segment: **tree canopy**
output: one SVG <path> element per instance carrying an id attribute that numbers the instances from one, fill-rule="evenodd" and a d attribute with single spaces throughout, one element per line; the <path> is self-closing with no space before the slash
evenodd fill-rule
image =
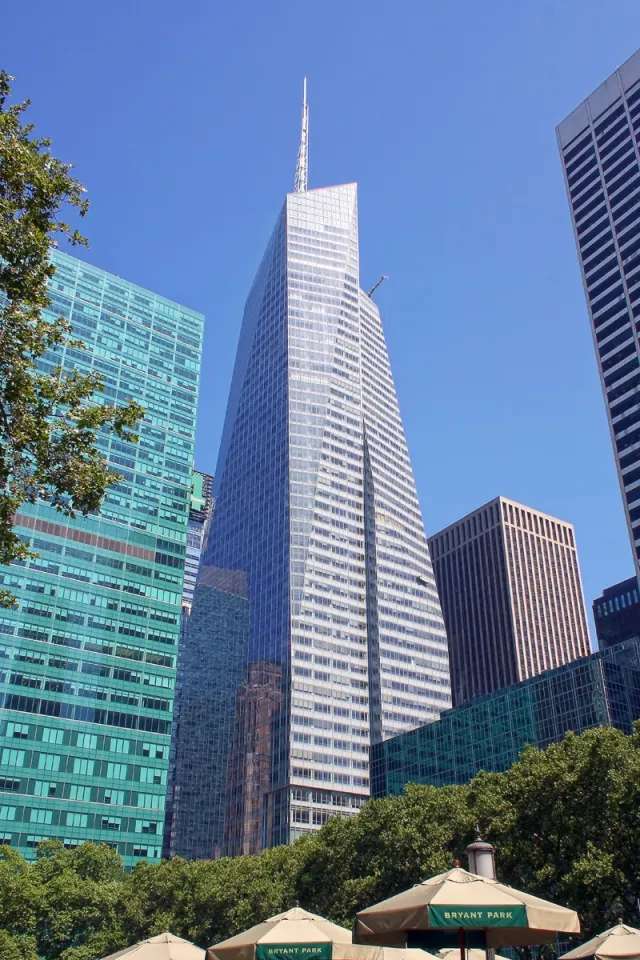
<path id="1" fill-rule="evenodd" d="M 14 517 L 21 504 L 43 498 L 64 515 L 87 514 L 99 508 L 107 488 L 122 478 L 110 469 L 95 443 L 98 430 L 108 429 L 129 440 L 137 439 L 134 429 L 144 410 L 132 401 L 118 407 L 102 402 L 102 377 L 98 372 L 82 373 L 62 361 L 65 344 L 79 348 L 83 345 L 72 337 L 71 321 L 46 312 L 50 306 L 49 285 L 56 271 L 49 254 L 60 236 L 73 245 L 87 245 L 87 241 L 65 218 L 67 210 L 84 218 L 89 205 L 83 185 L 70 174 L 71 166 L 52 156 L 50 139 L 35 137 L 33 125 L 23 122 L 29 102 L 9 104 L 12 77 L 0 70 L 0 344 L 0 563 L 7 564 L 30 553 L 14 529 Z M 38 362 L 46 353 L 58 361 L 53 374 L 39 369 Z M 0 591 L 0 604 L 12 605 L 11 595 Z"/>
<path id="2" fill-rule="evenodd" d="M 302 906 L 350 927 L 356 911 L 450 867 L 474 836 L 475 823 L 495 846 L 498 878 L 519 888 L 578 910 L 582 921 L 584 939 L 612 925 L 620 914 L 630 924 L 640 926 L 640 726 L 631 737 L 609 727 L 592 730 L 541 750 L 527 747 L 518 763 L 504 774 L 480 774 L 467 786 L 434 787 L 411 784 L 402 796 L 369 801 L 355 818 L 332 818 L 325 827 L 287 847 L 279 847 L 254 856 L 187 862 L 178 858 L 157 865 L 141 862 L 128 875 L 112 848 L 86 843 L 70 851 L 54 840 L 39 845 L 37 860 L 29 865 L 10 847 L 0 847 L 0 960 L 93 960 L 166 929 L 206 947 L 299 902 Z"/>

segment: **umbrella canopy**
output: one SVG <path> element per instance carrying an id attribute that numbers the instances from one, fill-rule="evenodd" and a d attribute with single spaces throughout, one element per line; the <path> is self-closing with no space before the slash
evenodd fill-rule
<path id="1" fill-rule="evenodd" d="M 204 960 L 204 951 L 190 942 L 175 936 L 167 931 L 157 936 L 152 937 L 137 943 L 132 946 L 108 956 L 103 960 L 116 960 L 116 958 L 131 958 L 131 960 Z"/>
<path id="2" fill-rule="evenodd" d="M 209 948 L 207 952 L 207 960 L 331 960 L 333 944 L 351 944 L 351 932 L 321 917 L 295 907 Z"/>
<path id="3" fill-rule="evenodd" d="M 620 920 L 616 926 L 593 938 L 586 943 L 563 955 L 559 960 L 576 960 L 580 958 L 593 957 L 604 960 L 611 958 L 625 958 L 625 960 L 640 960 L 640 930 L 626 925 Z"/>
<path id="4" fill-rule="evenodd" d="M 209 948 L 207 952 L 207 960 L 437 960 L 437 958 L 420 949 L 400 949 L 387 947 L 353 944 L 351 931 L 297 907 L 273 917 L 239 934 Z"/>
<path id="5" fill-rule="evenodd" d="M 418 948 L 398 948 L 373 945 L 363 945 L 351 943 L 334 945 L 333 949 L 332 960 L 439 960 L 436 956 Z"/>
<path id="6" fill-rule="evenodd" d="M 416 885 L 408 890 L 358 913 L 354 930 L 354 942 L 404 946 L 412 932 L 429 931 L 482 930 L 485 934 L 487 947 L 535 944 L 555 941 L 558 932 L 573 934 L 581 932 L 577 912 L 553 904 L 486 877 L 471 873 L 457 867 L 447 872 Z"/>
<path id="7" fill-rule="evenodd" d="M 460 952 L 459 948 L 453 948 L 438 951 L 437 956 L 440 960 L 460 960 Z M 486 951 L 481 949 L 472 948 L 465 951 L 466 955 L 466 960 L 486 960 Z M 495 960 L 509 960 L 509 958 L 495 954 Z"/>

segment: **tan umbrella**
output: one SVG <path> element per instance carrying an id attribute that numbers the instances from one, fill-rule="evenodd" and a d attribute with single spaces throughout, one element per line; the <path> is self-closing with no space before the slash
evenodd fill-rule
<path id="1" fill-rule="evenodd" d="M 621 920 L 614 927 L 593 938 L 584 944 L 563 955 L 559 960 L 576 960 L 580 958 L 594 957 L 600 960 L 610 960 L 610 958 L 625 958 L 625 960 L 640 960 L 640 930 L 626 925 Z"/>
<path id="2" fill-rule="evenodd" d="M 207 952 L 207 960 L 437 960 L 433 956 L 419 949 L 399 949 L 353 944 L 351 931 L 300 908 L 296 907 L 284 913 L 275 916 L 239 934 L 209 948 Z"/>
<path id="3" fill-rule="evenodd" d="M 451 948 L 438 951 L 437 956 L 440 960 L 460 960 L 460 952 L 459 948 Z M 486 960 L 486 951 L 481 949 L 472 948 L 466 949 L 465 954 L 466 960 Z M 511 959 L 495 953 L 495 960 L 509 960 Z"/>
<path id="4" fill-rule="evenodd" d="M 351 943 L 351 933 L 344 928 L 298 907 L 295 907 L 207 949 L 207 960 L 299 960 L 331 960 L 333 944 Z"/>
<path id="5" fill-rule="evenodd" d="M 332 959 L 337 960 L 439 960 L 436 956 L 418 948 L 399 948 L 371 945 L 350 944 L 334 945 Z"/>
<path id="6" fill-rule="evenodd" d="M 175 936 L 167 931 L 159 935 L 149 938 L 108 956 L 103 960 L 115 960 L 119 958 L 129 957 L 133 960 L 204 960 L 204 950 L 184 939 Z"/>
<path id="7" fill-rule="evenodd" d="M 581 932 L 577 912 L 553 904 L 486 877 L 471 873 L 457 867 L 358 913 L 354 930 L 354 942 L 406 946 L 408 935 L 418 931 L 438 931 L 442 934 L 459 932 L 461 950 L 465 947 L 464 930 L 484 931 L 486 947 L 525 945 L 555 941 L 558 932 L 573 934 Z"/>

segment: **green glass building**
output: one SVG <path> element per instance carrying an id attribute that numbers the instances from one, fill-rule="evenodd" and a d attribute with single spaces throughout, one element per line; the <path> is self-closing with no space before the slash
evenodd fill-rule
<path id="1" fill-rule="evenodd" d="M 85 351 L 68 346 L 60 356 L 46 355 L 38 366 L 47 373 L 60 361 L 67 369 L 98 370 L 104 377 L 106 403 L 136 399 L 147 410 L 137 446 L 104 432 L 99 437 L 99 447 L 124 480 L 107 493 L 100 515 L 70 520 L 43 503 L 21 507 L 17 520 L 18 534 L 38 552 L 38 558 L 0 569 L 0 581 L 17 596 L 17 609 L 0 611 L 0 843 L 10 844 L 32 858 L 41 839 L 58 838 L 69 848 L 89 839 L 116 847 L 128 867 L 141 857 L 152 861 L 160 858 L 173 706 L 204 318 L 197 313 L 60 252 L 52 254 L 57 271 L 51 282 L 51 314 L 70 317 L 75 335 L 86 343 Z"/>
<path id="2" fill-rule="evenodd" d="M 515 763 L 526 744 L 542 748 L 563 739 L 568 730 L 579 733 L 591 727 L 611 725 L 629 734 L 636 719 L 640 719 L 640 638 L 636 637 L 597 653 L 579 659 L 516 684 L 473 699 L 442 714 L 438 720 L 377 744 L 372 749 L 372 795 L 378 797 L 401 794 L 408 783 L 439 785 L 468 783 L 479 771 L 502 772 Z"/>

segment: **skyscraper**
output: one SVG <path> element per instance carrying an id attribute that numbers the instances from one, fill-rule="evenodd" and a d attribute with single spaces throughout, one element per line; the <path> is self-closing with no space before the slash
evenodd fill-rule
<path id="1" fill-rule="evenodd" d="M 576 545 L 572 525 L 500 496 L 428 539 L 449 641 L 453 702 L 457 706 L 477 695 L 497 690 L 588 654 L 590 649 Z"/>
<path id="2" fill-rule="evenodd" d="M 604 649 L 628 639 L 640 636 L 640 597 L 637 578 L 633 577 L 604 589 L 602 596 L 595 599 L 593 603 L 593 613 L 599 649 Z"/>
<path id="3" fill-rule="evenodd" d="M 86 351 L 67 346 L 63 355 L 45 355 L 38 367 L 46 373 L 61 361 L 65 367 L 102 372 L 108 401 L 135 399 L 147 409 L 137 445 L 101 432 L 98 446 L 124 480 L 107 493 L 100 515 L 71 520 L 43 503 L 22 505 L 16 522 L 19 533 L 40 556 L 1 570 L 2 583 L 18 598 L 17 610 L 3 610 L 0 620 L 0 840 L 32 857 L 40 839 L 57 838 L 70 848 L 88 839 L 113 845 L 130 866 L 139 858 L 160 859 L 181 605 L 203 325 L 202 315 L 64 254 L 55 251 L 49 315 L 70 317 L 76 336 L 86 342 Z"/>
<path id="4" fill-rule="evenodd" d="M 640 219 L 637 208 L 640 197 L 640 155 L 637 138 L 640 134 L 640 54 L 639 50 L 567 117 L 556 129 L 584 285 L 618 473 L 637 574 L 640 570 L 640 350 L 637 319 L 640 315 Z"/>
<path id="5" fill-rule="evenodd" d="M 224 852 L 225 808 L 229 800 L 227 786 L 237 708 L 246 678 L 249 615 L 244 572 L 202 567 L 200 571 L 181 655 L 182 678 L 178 711 L 175 719 L 172 764 L 172 781 L 164 832 L 164 855 L 196 859 L 216 857 Z"/>
<path id="6" fill-rule="evenodd" d="M 235 731 L 209 757 L 226 775 L 225 849 L 249 851 L 284 842 L 320 826 L 331 812 L 354 813 L 369 795 L 369 744 L 435 718 L 451 703 L 446 638 L 378 309 L 359 285 L 357 187 L 351 184 L 308 190 L 308 111 L 305 103 L 295 191 L 287 196 L 246 303 L 215 479 L 216 506 L 204 566 L 246 572 L 250 627 L 242 681 L 221 670 L 218 684 L 233 687 Z M 256 688 L 268 699 L 268 708 L 256 710 Z M 189 677 L 185 666 L 185 686 L 198 683 L 197 670 Z M 247 780 L 249 759 L 256 774 Z"/>
<path id="7" fill-rule="evenodd" d="M 180 704 L 183 683 L 185 642 L 201 555 L 209 530 L 213 507 L 212 488 L 213 476 L 192 469 L 185 563 L 182 596 L 182 608 L 180 624 L 179 644 L 177 654 L 177 669 L 172 726 L 172 733 L 169 764 L 163 847 L 162 857 L 167 858 L 171 853 L 171 839 L 173 819 L 173 800 L 175 785 L 175 774 L 176 736 L 179 722 Z"/>

